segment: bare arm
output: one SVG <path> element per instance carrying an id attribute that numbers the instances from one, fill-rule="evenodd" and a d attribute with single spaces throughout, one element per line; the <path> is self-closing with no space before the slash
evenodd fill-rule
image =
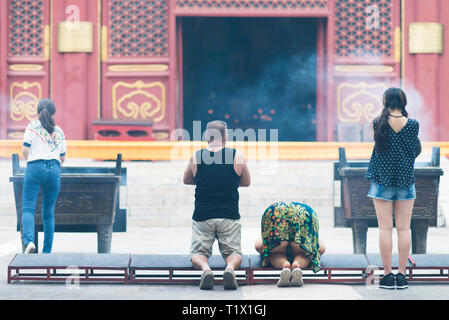
<path id="1" fill-rule="evenodd" d="M 185 170 L 183 180 L 184 184 L 191 185 L 195 185 L 194 175 L 196 174 L 196 165 L 193 160 L 193 157 L 192 157 L 189 162 L 186 169 Z"/>
<path id="2" fill-rule="evenodd" d="M 241 176 L 239 186 L 246 187 L 250 186 L 251 180 L 250 174 L 248 169 L 246 160 L 243 155 L 243 154 L 238 151 L 237 150 L 234 160 L 234 168 L 237 175 Z"/>
<path id="3" fill-rule="evenodd" d="M 22 149 L 22 153 L 25 160 L 28 160 L 29 152 L 29 147 L 23 146 Z"/>
<path id="4" fill-rule="evenodd" d="M 66 157 L 64 156 L 60 156 L 60 164 L 62 165 L 64 162 Z"/>

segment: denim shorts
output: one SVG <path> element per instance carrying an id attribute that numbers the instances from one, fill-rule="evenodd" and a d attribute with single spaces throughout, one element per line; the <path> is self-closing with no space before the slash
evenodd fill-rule
<path id="1" fill-rule="evenodd" d="M 411 200 L 416 199 L 416 195 L 415 184 L 412 184 L 408 189 L 404 189 L 396 187 L 386 187 L 378 184 L 374 182 L 371 182 L 370 190 L 367 196 L 371 198 L 380 199 L 388 201 L 392 201 L 397 200 L 399 201 L 404 200 Z"/>

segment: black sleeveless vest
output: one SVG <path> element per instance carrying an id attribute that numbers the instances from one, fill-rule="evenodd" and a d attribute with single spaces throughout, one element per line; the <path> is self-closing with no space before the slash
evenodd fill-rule
<path id="1" fill-rule="evenodd" d="M 204 149 L 197 151 L 195 155 L 197 166 L 197 171 L 194 178 L 196 183 L 195 196 L 195 207 L 192 219 L 198 221 L 202 221 L 215 218 L 240 219 L 238 204 L 239 197 L 238 188 L 240 180 L 240 176 L 235 173 L 234 166 L 234 158 L 236 153 L 236 149 L 224 148 L 219 151 L 214 152 Z"/>

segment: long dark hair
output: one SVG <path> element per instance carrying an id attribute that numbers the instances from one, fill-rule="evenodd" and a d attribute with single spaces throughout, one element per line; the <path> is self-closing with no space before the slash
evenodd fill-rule
<path id="1" fill-rule="evenodd" d="M 43 127 L 51 134 L 54 132 L 55 126 L 55 122 L 52 116 L 55 114 L 56 110 L 55 105 L 53 101 L 49 99 L 43 99 L 39 101 L 38 105 L 38 109 L 39 119 Z"/>
<path id="2" fill-rule="evenodd" d="M 388 146 L 388 121 L 390 114 L 389 110 L 400 110 L 404 117 L 408 117 L 408 114 L 404 107 L 407 105 L 407 98 L 404 91 L 399 88 L 389 88 L 384 92 L 383 97 L 383 103 L 384 107 L 380 116 L 376 120 L 376 126 L 374 134 L 375 146 L 376 150 L 382 153 L 386 153 Z"/>

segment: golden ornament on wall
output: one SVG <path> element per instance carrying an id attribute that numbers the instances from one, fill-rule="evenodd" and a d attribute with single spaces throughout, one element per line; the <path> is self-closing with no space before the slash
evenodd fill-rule
<path id="1" fill-rule="evenodd" d="M 166 107 L 165 102 L 165 87 L 163 83 L 159 82 L 144 83 L 143 81 L 139 80 L 133 83 L 121 82 L 116 82 L 112 88 L 113 119 L 117 119 L 121 117 L 136 119 L 151 119 L 155 122 L 159 122 L 163 120 L 165 116 L 165 111 Z"/>
<path id="2" fill-rule="evenodd" d="M 42 89 L 40 84 L 36 82 L 30 83 L 26 81 L 21 83 L 15 82 L 11 85 L 10 90 L 10 116 L 12 120 L 17 122 L 21 121 L 25 119 L 31 121 L 37 119 L 37 108 L 39 100 L 42 98 Z"/>
<path id="3" fill-rule="evenodd" d="M 387 89 L 387 85 L 383 83 L 376 83 L 370 84 L 366 82 L 362 82 L 358 83 L 341 83 L 337 88 L 337 117 L 340 122 L 349 123 L 370 122 L 380 114 L 382 107 L 382 94 Z"/>

